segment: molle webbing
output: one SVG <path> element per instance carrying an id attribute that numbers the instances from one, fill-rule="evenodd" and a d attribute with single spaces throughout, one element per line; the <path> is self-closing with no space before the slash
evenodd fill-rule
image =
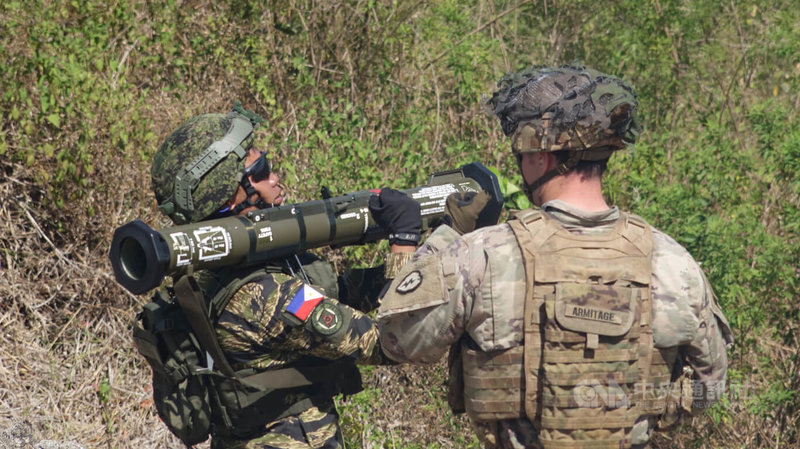
<path id="1" fill-rule="evenodd" d="M 582 449 L 631 447 L 631 428 L 640 416 L 661 414 L 669 379 L 669 367 L 659 352 L 654 350 L 650 320 L 652 307 L 650 286 L 652 247 L 651 229 L 643 220 L 624 213 L 612 229 L 602 234 L 572 234 L 542 212 L 527 211 L 509 222 L 522 250 L 526 273 L 526 294 L 523 359 L 525 381 L 519 393 L 524 396 L 525 415 L 540 429 L 539 439 L 544 449 L 559 448 Z"/>
<path id="2" fill-rule="evenodd" d="M 462 353 L 464 380 L 464 403 L 467 413 L 474 418 L 487 421 L 521 417 L 525 415 L 523 398 L 525 383 L 523 369 L 523 347 L 519 346 L 507 350 L 490 353 L 486 353 L 468 348 L 467 343 L 462 343 Z"/>

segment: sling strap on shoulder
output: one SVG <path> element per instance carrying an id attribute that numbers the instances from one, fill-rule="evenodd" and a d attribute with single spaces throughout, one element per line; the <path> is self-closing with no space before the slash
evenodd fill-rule
<path id="1" fill-rule="evenodd" d="M 214 363 L 223 374 L 230 378 L 236 378 L 235 373 L 225 357 L 217 339 L 204 298 L 195 278 L 191 275 L 183 275 L 173 284 L 177 300 L 188 319 L 201 346 L 211 357 Z M 213 364 L 207 368 L 212 371 Z"/>
<path id="2" fill-rule="evenodd" d="M 214 365 L 207 366 L 210 371 L 215 367 L 227 377 L 252 387 L 275 389 L 286 389 L 313 385 L 330 381 L 333 373 L 337 371 L 344 362 L 340 360 L 322 366 L 292 367 L 253 373 L 250 369 L 239 371 L 233 369 L 225 356 L 217 338 L 210 312 L 196 279 L 191 275 L 183 275 L 174 284 L 174 289 L 177 300 L 188 319 L 201 346 L 208 354 Z M 230 298 L 231 292 L 226 291 L 216 295 L 212 303 L 218 306 L 218 315 Z M 236 282 L 227 284 L 237 288 L 247 282 L 252 276 L 245 276 Z M 229 299 L 220 301 L 220 295 Z"/>

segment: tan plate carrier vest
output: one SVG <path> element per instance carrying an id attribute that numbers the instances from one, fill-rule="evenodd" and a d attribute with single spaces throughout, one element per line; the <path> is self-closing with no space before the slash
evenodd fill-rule
<path id="1" fill-rule="evenodd" d="M 670 374 L 675 352 L 664 352 L 670 363 L 653 346 L 651 285 L 652 232 L 644 219 L 624 212 L 612 230 L 600 235 L 572 234 L 543 212 L 528 210 L 517 214 L 509 223 L 522 250 L 526 276 L 526 297 L 524 315 L 524 345 L 506 350 L 489 353 L 474 350 L 462 343 L 465 409 L 474 420 L 487 421 L 527 417 L 540 430 L 539 439 L 543 448 L 598 449 L 631 447 L 631 428 L 640 417 L 658 417 L 665 411 L 665 399 L 670 388 Z"/>

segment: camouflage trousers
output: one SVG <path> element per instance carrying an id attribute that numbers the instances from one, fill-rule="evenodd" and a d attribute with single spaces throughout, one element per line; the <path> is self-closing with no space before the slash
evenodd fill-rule
<path id="1" fill-rule="evenodd" d="M 332 401 L 317 407 L 313 407 L 297 415 L 291 416 L 269 423 L 265 425 L 265 433 L 258 437 L 246 440 L 218 437 L 213 438 L 211 445 L 212 449 L 221 449 L 225 448 L 236 449 L 340 449 L 344 447 L 343 440 L 338 421 L 339 416 Z"/>

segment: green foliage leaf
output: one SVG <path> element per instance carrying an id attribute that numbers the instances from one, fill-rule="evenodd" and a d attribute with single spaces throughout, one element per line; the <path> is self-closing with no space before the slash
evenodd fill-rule
<path id="1" fill-rule="evenodd" d="M 61 124 L 61 120 L 58 114 L 51 114 L 47 116 L 47 121 L 55 127 L 60 127 Z"/>

